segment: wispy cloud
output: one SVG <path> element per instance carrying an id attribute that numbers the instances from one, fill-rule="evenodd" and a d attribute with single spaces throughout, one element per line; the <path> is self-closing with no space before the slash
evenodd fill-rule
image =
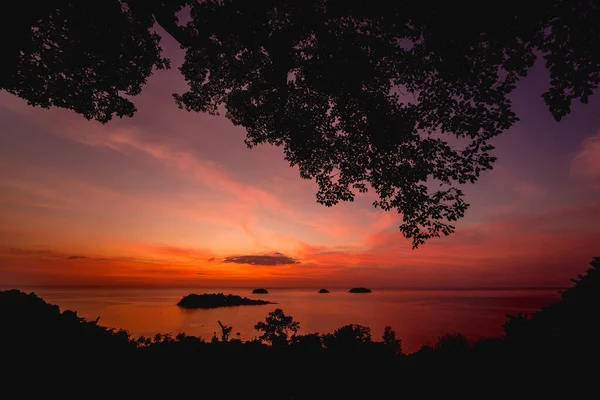
<path id="1" fill-rule="evenodd" d="M 572 174 L 579 178 L 590 179 L 597 183 L 600 181 L 600 133 L 595 134 L 597 135 L 588 138 L 583 142 L 579 151 L 572 160 L 571 169 Z"/>
<path id="2" fill-rule="evenodd" d="M 189 248 L 179 246 L 161 245 L 151 245 L 142 249 L 142 251 L 150 256 L 167 259 L 171 259 L 175 258 L 189 260 L 198 260 L 209 261 L 215 258 L 213 251 L 207 249 Z"/>
<path id="3" fill-rule="evenodd" d="M 59 252 L 51 250 L 45 249 L 41 249 L 27 248 L 27 249 L 15 247 L 4 246 L 0 246 L 0 253 L 4 253 L 5 255 L 26 257 L 37 258 L 44 258 L 65 259 L 67 256 Z"/>
<path id="4" fill-rule="evenodd" d="M 543 185 L 533 182 L 525 180 L 519 180 L 512 185 L 512 190 L 518 194 L 525 197 L 534 198 L 541 197 L 547 194 L 547 190 Z"/>

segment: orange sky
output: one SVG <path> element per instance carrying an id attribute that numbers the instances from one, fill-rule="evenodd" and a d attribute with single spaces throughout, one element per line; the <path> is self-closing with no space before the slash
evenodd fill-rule
<path id="1" fill-rule="evenodd" d="M 579 106 L 560 124 L 553 121 L 540 96 L 547 84 L 547 76 L 538 71 L 517 91 L 514 101 L 521 122 L 496 141 L 497 169 L 483 175 L 480 183 L 464 187 L 472 206 L 454 235 L 431 241 L 416 251 L 398 231 L 401 216 L 372 209 L 373 194 L 361 195 L 356 202 L 329 208 L 315 204 L 316 183 L 300 179 L 297 169 L 288 167 L 279 149 L 265 146 L 250 150 L 243 143 L 244 131 L 224 118 L 178 111 L 170 95 L 185 86 L 176 68 L 156 74 L 136 102 L 139 111 L 133 119 L 117 120 L 105 125 L 89 121 L 66 110 L 32 108 L 11 94 L 0 93 L 0 286 L 73 285 L 144 285 L 342 287 L 358 285 L 380 287 L 566 286 L 573 275 L 586 269 L 590 258 L 600 254 L 600 120 L 595 112 L 600 104 L 595 96 L 588 106 Z M 182 56 L 171 46 L 170 53 L 176 64 Z"/>

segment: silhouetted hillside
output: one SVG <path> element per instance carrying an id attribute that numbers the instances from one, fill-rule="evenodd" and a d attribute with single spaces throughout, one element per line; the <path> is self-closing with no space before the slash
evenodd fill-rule
<path id="1" fill-rule="evenodd" d="M 235 295 L 225 295 L 221 293 L 211 294 L 190 294 L 181 299 L 176 305 L 183 308 L 212 308 L 236 306 L 259 305 L 273 304 L 271 302 L 260 300 L 255 300 Z"/>
<path id="2" fill-rule="evenodd" d="M 351 288 L 349 291 L 349 293 L 370 293 L 372 292 L 371 289 L 366 288 L 362 287 L 357 287 L 355 288 Z"/>
<path id="3" fill-rule="evenodd" d="M 0 340 L 3 345 L 13 349 L 19 348 L 24 352 L 48 352 L 61 354 L 85 352 L 99 355 L 109 353 L 119 353 L 135 349 L 135 345 L 129 341 L 129 335 L 126 331 L 111 329 L 98 325 L 97 321 L 87 321 L 77 316 L 76 312 L 68 310 L 61 312 L 58 306 L 47 303 L 33 293 L 26 294 L 17 290 L 0 291 L 0 319 L 3 327 L 0 332 Z"/>
<path id="4" fill-rule="evenodd" d="M 596 352 L 598 351 L 600 332 L 600 279 L 599 275 L 600 263 L 600 258 L 596 256 L 591 263 L 592 267 L 572 281 L 574 285 L 562 292 L 560 301 L 548 305 L 530 316 L 521 314 L 508 316 L 508 321 L 504 324 L 507 340 L 529 351 L 544 351 L 547 347 L 552 346 L 555 352 L 559 351 L 566 354 Z"/>

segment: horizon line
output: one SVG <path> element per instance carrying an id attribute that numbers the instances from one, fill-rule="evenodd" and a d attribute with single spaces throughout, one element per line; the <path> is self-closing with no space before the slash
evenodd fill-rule
<path id="1" fill-rule="evenodd" d="M 0 286 L 0 290 L 23 289 L 40 289 L 44 288 L 53 289 L 246 289 L 265 288 L 271 290 L 317 290 L 323 288 L 334 290 L 348 290 L 356 286 L 297 286 L 226 286 L 176 285 L 87 285 L 4 285 Z M 459 287 L 445 287 L 435 286 L 427 287 L 423 286 L 387 287 L 378 287 L 370 286 L 371 290 L 391 291 L 389 290 L 409 291 L 442 290 L 451 291 L 502 290 L 565 290 L 569 286 L 481 286 Z"/>

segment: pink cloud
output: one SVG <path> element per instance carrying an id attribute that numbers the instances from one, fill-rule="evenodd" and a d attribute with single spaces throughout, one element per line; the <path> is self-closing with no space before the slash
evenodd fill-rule
<path id="1" fill-rule="evenodd" d="M 172 213 L 217 224 L 240 227 L 258 247 L 268 247 L 278 236 L 280 227 L 264 221 L 263 215 L 298 226 L 294 233 L 301 229 L 305 231 L 304 238 L 308 238 L 310 231 L 322 239 L 335 243 L 360 241 L 365 233 L 387 222 L 380 212 L 357 212 L 345 203 L 331 209 L 318 205 L 314 199 L 315 183 L 299 179 L 297 170 L 286 167 L 283 174 L 274 175 L 274 185 L 266 190 L 246 182 L 240 177 L 232 175 L 216 163 L 203 159 L 185 147 L 185 141 L 164 134 L 159 141 L 144 134 L 137 127 L 127 126 L 118 122 L 106 126 L 90 122 L 63 110 L 45 110 L 29 108 L 14 98 L 1 99 L 2 104 L 20 115 L 30 123 L 38 125 L 54 135 L 95 148 L 106 149 L 131 157 L 145 156 L 162 168 L 177 172 L 179 178 L 200 184 L 199 192 L 218 193 L 219 202 L 211 204 L 196 199 L 197 211 L 191 206 L 194 202 L 189 194 L 186 199 L 168 199 L 164 207 L 173 207 Z M 153 199 L 125 199 L 121 196 L 121 202 L 148 208 L 152 206 Z M 274 154 L 269 154 L 261 160 L 271 160 Z M 397 221 L 398 215 L 388 214 Z M 115 193 L 108 195 L 116 199 Z M 153 208 L 160 207 L 154 203 Z M 375 220 L 370 222 L 373 215 Z"/>
<path id="2" fill-rule="evenodd" d="M 195 260 L 201 260 L 208 261 L 215 256 L 213 252 L 209 250 L 203 249 L 187 248 L 178 246 L 164 245 L 152 245 L 147 247 L 148 254 L 155 256 L 171 258 L 171 257 L 188 259 Z"/>
<path id="3" fill-rule="evenodd" d="M 215 189 L 223 190 L 233 195 L 244 204 L 256 205 L 281 210 L 283 206 L 282 202 L 276 197 L 265 191 L 244 183 L 235 179 L 213 162 L 202 159 L 174 143 L 159 143 L 142 136 L 136 128 L 119 125 L 105 125 L 85 120 L 79 116 L 64 110 L 46 110 L 27 107 L 23 101 L 12 96 L 8 97 L 1 96 L 0 104 L 26 119 L 30 122 L 57 136 L 90 146 L 109 149 L 129 156 L 136 152 L 144 154 L 165 165 L 176 169 L 188 177 Z"/>
<path id="4" fill-rule="evenodd" d="M 512 190 L 518 194 L 528 198 L 535 197 L 540 197 L 544 196 L 547 192 L 546 188 L 543 186 L 534 182 L 523 180 L 519 180 L 512 186 Z"/>
<path id="5" fill-rule="evenodd" d="M 394 255 L 399 266 L 408 262 L 426 266 L 430 263 L 452 263 L 458 265 L 480 266 L 516 263 L 522 263 L 525 270 L 530 263 L 537 260 L 550 258 L 566 260 L 581 257 L 590 257 L 599 250 L 600 234 L 597 227 L 600 222 L 600 205 L 592 203 L 587 205 L 559 209 L 545 213 L 505 215 L 502 219 L 490 220 L 473 226 L 463 227 L 450 237 L 431 241 L 417 251 L 409 251 L 405 243 L 399 241 L 395 232 L 385 231 L 369 235 L 365 243 L 371 252 Z M 551 276 L 553 271 L 547 271 Z"/>
<path id="6" fill-rule="evenodd" d="M 572 160 L 571 171 L 575 177 L 580 178 L 597 181 L 600 180 L 600 133 L 595 134 L 597 135 L 588 138 L 583 142 L 579 151 Z"/>
<path id="7" fill-rule="evenodd" d="M 259 209 L 279 215 L 288 221 L 307 226 L 335 237 L 346 237 L 349 232 L 359 231 L 360 227 L 354 226 L 350 229 L 339 228 L 329 220 L 321 222 L 304 214 L 287 205 L 283 200 L 269 192 L 245 183 L 231 176 L 212 162 L 201 159 L 190 152 L 181 149 L 173 145 L 161 143 L 154 143 L 141 137 L 135 130 L 123 129 L 99 133 L 95 133 L 88 130 L 85 135 L 80 131 L 69 131 L 69 137 L 73 140 L 96 147 L 103 147 L 126 154 L 132 151 L 138 151 L 169 167 L 173 167 L 187 178 L 198 181 L 203 185 L 214 190 L 223 191 L 231 196 L 230 200 L 219 203 L 220 215 L 242 215 L 246 216 L 239 219 L 241 225 L 247 224 L 247 217 Z"/>
<path id="8" fill-rule="evenodd" d="M 17 205 L 27 205 L 31 207 L 59 210 L 64 210 L 68 209 L 70 199 L 59 191 L 54 188 L 45 186 L 41 186 L 37 184 L 13 179 L 0 179 L 0 187 L 6 188 L 0 192 L 0 201 L 11 203 Z M 8 193 L 11 192 L 18 192 L 16 193 Z"/>

